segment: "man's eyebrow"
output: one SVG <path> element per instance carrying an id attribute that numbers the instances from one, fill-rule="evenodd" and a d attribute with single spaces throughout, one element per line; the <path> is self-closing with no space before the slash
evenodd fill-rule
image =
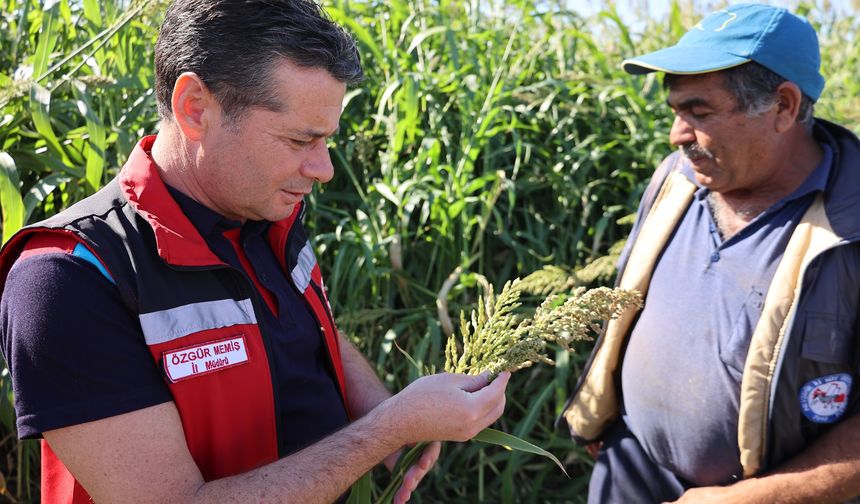
<path id="1" fill-rule="evenodd" d="M 694 97 L 682 101 L 673 105 L 669 98 L 666 99 L 666 105 L 675 110 L 688 110 L 694 107 L 698 106 L 702 106 L 711 107 L 710 103 L 704 99 L 699 97 Z"/>
<path id="2" fill-rule="evenodd" d="M 340 132 L 340 125 L 335 130 L 330 132 L 326 131 L 312 129 L 300 130 L 292 130 L 292 133 L 305 137 L 318 138 L 327 138 L 335 135 Z"/>

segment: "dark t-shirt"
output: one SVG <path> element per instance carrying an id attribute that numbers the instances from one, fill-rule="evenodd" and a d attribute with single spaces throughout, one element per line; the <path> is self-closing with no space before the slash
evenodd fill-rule
<path id="1" fill-rule="evenodd" d="M 117 415 L 172 400 L 169 390 L 144 341 L 137 316 L 125 307 L 114 284 L 88 260 L 68 253 L 49 253 L 18 260 L 10 271 L 0 305 L 0 335 L 13 382 L 20 438 L 38 438 L 44 431 Z M 270 223 L 249 221 L 243 224 L 224 218 L 177 191 L 170 192 L 212 249 L 224 262 L 244 272 L 259 290 L 267 290 L 268 302 L 258 294 L 258 305 L 264 307 L 261 323 L 270 336 L 271 358 L 280 428 L 279 445 L 281 455 L 296 451 L 345 425 L 348 419 L 317 323 L 300 293 L 284 275 L 264 237 Z M 236 249 L 241 250 L 253 272 L 245 271 Z"/>
<path id="2" fill-rule="evenodd" d="M 115 286 L 86 260 L 66 253 L 49 253 L 30 257 L 15 263 L 8 276 L 0 305 L 0 333 L 14 388 L 18 433 L 20 438 L 38 438 L 45 431 L 125 413 L 171 400 L 171 395 L 145 343 L 138 320 L 123 304 Z"/>

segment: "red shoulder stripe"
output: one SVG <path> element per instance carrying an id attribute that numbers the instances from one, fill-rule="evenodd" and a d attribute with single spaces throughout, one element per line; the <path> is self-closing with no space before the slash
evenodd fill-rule
<path id="1" fill-rule="evenodd" d="M 57 252 L 71 253 L 80 241 L 71 234 L 62 233 L 42 233 L 32 236 L 24 246 L 18 258 L 19 260 L 33 256 L 48 253 L 59 253 Z"/>
<path id="2" fill-rule="evenodd" d="M 91 246 L 69 230 L 32 228 L 28 229 L 17 235 L 10 241 L 8 249 L 4 248 L 2 256 L 0 256 L 0 292 L 4 286 L 6 276 L 13 263 L 19 260 L 46 253 L 67 253 L 82 256 L 79 249 L 75 254 L 76 248 L 80 243 L 92 256 L 83 258 L 96 265 L 109 280 L 114 283 L 113 274 L 102 260 L 93 250 Z"/>

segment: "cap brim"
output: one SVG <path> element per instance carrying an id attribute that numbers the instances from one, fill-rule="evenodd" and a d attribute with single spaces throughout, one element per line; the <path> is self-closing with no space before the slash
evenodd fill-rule
<path id="1" fill-rule="evenodd" d="M 658 71 L 673 74 L 698 74 L 716 71 L 734 67 L 752 61 L 746 58 L 708 47 L 674 46 L 638 57 L 625 60 L 621 63 L 623 70 L 631 74 L 643 74 Z"/>

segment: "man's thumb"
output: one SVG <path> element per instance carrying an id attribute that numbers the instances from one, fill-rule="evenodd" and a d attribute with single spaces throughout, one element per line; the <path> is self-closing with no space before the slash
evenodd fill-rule
<path id="1" fill-rule="evenodd" d="M 462 385 L 461 384 L 461 389 L 468 392 L 475 392 L 487 386 L 491 381 L 489 371 L 485 371 L 478 375 L 470 375 L 466 376 Z"/>

